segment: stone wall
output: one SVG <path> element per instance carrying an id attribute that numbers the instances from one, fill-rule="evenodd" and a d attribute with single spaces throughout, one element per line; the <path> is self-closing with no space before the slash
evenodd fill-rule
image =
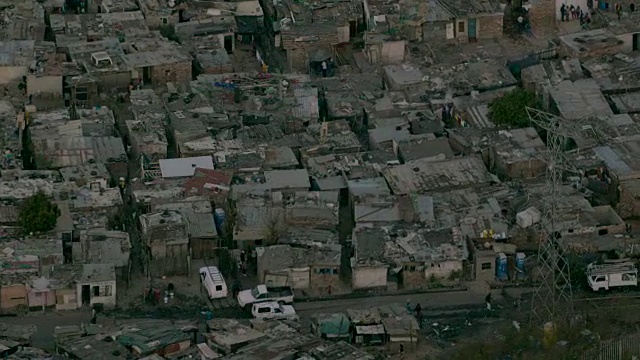
<path id="1" fill-rule="evenodd" d="M 489 39 L 498 38 L 503 35 L 503 14 L 494 14 L 481 17 L 477 19 L 478 33 L 478 39 Z"/>
<path id="2" fill-rule="evenodd" d="M 316 294 L 329 294 L 343 287 L 340 277 L 339 272 L 339 266 L 334 266 L 335 272 L 331 274 L 327 274 L 324 270 L 328 268 L 328 266 L 311 266 L 310 270 L 309 281 L 309 287 L 312 292 Z"/>
<path id="3" fill-rule="evenodd" d="M 537 0 L 532 2 L 531 3 L 531 7 L 529 11 L 529 17 L 532 31 L 535 37 L 544 37 L 545 34 L 554 33 L 556 29 L 555 10 L 555 0 Z"/>
<path id="4" fill-rule="evenodd" d="M 496 171 L 497 171 L 513 179 L 523 179 L 534 178 L 542 176 L 546 173 L 546 164 L 540 159 L 532 159 L 506 163 L 499 154 L 495 153 L 496 159 Z"/>
<path id="5" fill-rule="evenodd" d="M 622 180 L 619 185 L 620 193 L 620 200 L 617 205 L 616 209 L 618 213 L 623 219 L 627 218 L 640 216 L 640 180 L 636 179 Z"/>
<path id="6" fill-rule="evenodd" d="M 425 22 L 422 27 L 423 29 L 423 40 L 427 42 L 431 42 L 437 44 L 440 42 L 447 40 L 446 35 L 446 29 L 449 22 L 443 21 L 438 22 Z"/>
<path id="7" fill-rule="evenodd" d="M 423 266 L 416 264 L 409 264 L 404 266 L 401 274 L 402 278 L 402 284 L 405 289 L 417 289 L 422 287 L 426 285 L 426 280 L 424 276 L 424 270 Z"/>
<path id="8" fill-rule="evenodd" d="M 229 64 L 220 65 L 216 66 L 212 66 L 202 67 L 200 64 L 200 73 L 209 74 L 221 74 L 232 73 L 233 71 L 233 66 L 230 62 Z"/>
<path id="9" fill-rule="evenodd" d="M 281 41 L 282 47 L 287 53 L 287 61 L 289 69 L 296 72 L 306 73 L 307 71 L 309 57 L 312 53 L 322 49 L 332 54 L 332 46 L 339 43 L 337 28 L 335 32 L 310 36 L 301 36 L 297 34 L 292 34 L 284 32 L 281 35 Z"/>
<path id="10" fill-rule="evenodd" d="M 181 62 L 172 64 L 155 66 L 152 69 L 151 77 L 153 85 L 164 85 L 169 82 L 180 83 L 191 81 L 192 77 L 192 62 L 190 61 Z"/>

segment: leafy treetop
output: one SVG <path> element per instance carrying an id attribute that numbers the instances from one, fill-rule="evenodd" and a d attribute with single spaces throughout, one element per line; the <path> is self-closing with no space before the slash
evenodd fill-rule
<path id="1" fill-rule="evenodd" d="M 526 127 L 531 126 L 527 115 L 526 108 L 528 107 L 541 109 L 540 103 L 534 94 L 521 88 L 518 88 L 493 101 L 489 106 L 491 116 L 494 122 L 498 125 L 503 125 L 515 127 Z"/>
<path id="2" fill-rule="evenodd" d="M 56 226 L 57 219 L 60 215 L 60 211 L 57 205 L 43 192 L 39 191 L 25 202 L 20 210 L 18 220 L 21 227 L 25 233 L 29 233 L 46 232 L 51 230 Z"/>

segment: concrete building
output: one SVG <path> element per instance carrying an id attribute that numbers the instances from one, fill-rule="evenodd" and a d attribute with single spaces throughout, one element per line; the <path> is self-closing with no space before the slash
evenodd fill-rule
<path id="1" fill-rule="evenodd" d="M 146 36 L 150 32 L 144 20 L 143 14 L 139 11 L 128 11 L 126 12 L 109 12 L 77 14 L 51 14 L 49 17 L 52 30 L 55 35 L 56 46 L 62 50 L 66 49 L 68 44 L 79 42 L 91 42 L 98 41 L 110 38 L 116 38 L 123 43 L 141 36 Z"/>
<path id="2" fill-rule="evenodd" d="M 66 45 L 66 50 L 71 60 L 82 66 L 83 70 L 80 74 L 92 77 L 97 82 L 99 91 L 116 88 L 123 89 L 127 89 L 133 79 L 130 66 L 124 61 L 125 53 L 118 39 L 113 37 L 91 42 L 82 41 L 72 42 Z M 80 95 L 77 87 L 75 98 L 81 101 L 85 100 L 86 95 Z"/>
<path id="3" fill-rule="evenodd" d="M 449 130 L 449 139 L 453 149 L 466 155 L 479 154 L 489 170 L 494 173 L 516 179 L 523 178 L 535 178 L 545 176 L 546 166 L 543 160 L 543 152 L 546 146 L 534 128 L 529 128 L 493 131 L 483 131 L 473 128 L 461 128 Z"/>
<path id="4" fill-rule="evenodd" d="M 469 258 L 466 241 L 459 228 L 437 232 L 418 232 L 395 227 L 384 227 L 382 228 L 356 229 L 354 232 L 356 261 L 352 257 L 352 286 L 357 287 L 370 283 L 378 285 L 382 283 L 381 263 L 385 265 L 397 277 L 398 285 L 408 289 L 424 288 L 436 282 L 462 276 L 463 263 Z M 371 266 L 374 259 L 378 262 L 377 267 Z M 385 283 L 387 275 L 385 271 Z"/>
<path id="5" fill-rule="evenodd" d="M 335 191 L 301 192 L 292 192 L 285 191 L 281 192 L 272 192 L 271 194 L 274 205 L 283 207 L 285 212 L 284 219 L 286 226 L 303 227 L 333 230 L 338 226 L 339 220 L 338 216 L 339 204 L 339 193 Z"/>
<path id="6" fill-rule="evenodd" d="M 399 195 L 432 191 L 442 191 L 456 187 L 470 187 L 486 185 L 499 182 L 495 176 L 488 172 L 483 162 L 479 157 L 472 156 L 437 162 L 431 162 L 423 159 L 411 162 L 406 164 L 384 169 L 383 174 L 394 194 Z"/>
<path id="7" fill-rule="evenodd" d="M 56 299 L 56 308 L 60 310 L 70 310 L 86 306 L 92 306 L 97 304 L 101 304 L 106 307 L 112 307 L 116 305 L 116 278 L 115 267 L 111 264 L 66 264 L 62 265 L 53 266 L 50 275 L 50 287 L 55 289 Z"/>
<path id="8" fill-rule="evenodd" d="M 132 79 L 141 79 L 146 84 L 151 84 L 155 87 L 164 86 L 169 82 L 174 82 L 178 83 L 191 81 L 192 75 L 192 59 L 187 52 L 176 43 L 165 39 L 158 33 L 154 33 L 155 36 L 149 37 L 140 37 L 130 40 L 125 44 L 127 52 L 123 59 L 127 65 L 131 70 Z"/>
<path id="9" fill-rule="evenodd" d="M 336 243 L 322 243 L 304 244 L 293 238 L 290 245 L 279 245 L 257 248 L 257 265 L 259 282 L 274 286 L 290 286 L 295 289 L 309 291 L 315 294 L 329 294 L 341 288 L 341 246 Z"/>
<path id="10" fill-rule="evenodd" d="M 145 214 L 140 217 L 140 223 L 143 240 L 151 259 L 148 265 L 152 269 L 161 273 L 176 274 L 183 274 L 186 270 L 187 259 L 189 252 L 189 241 L 188 222 L 185 216 L 176 211 L 165 210 L 157 213 Z"/>
<path id="11" fill-rule="evenodd" d="M 42 3 L 34 0 L 26 0 L 28 1 L 6 3 L 0 10 L 0 16 L 3 20 L 4 25 L 0 32 L 0 41 L 13 40 L 26 40 L 43 41 L 44 39 L 46 25 L 45 22 L 45 10 Z"/>
<path id="12" fill-rule="evenodd" d="M 272 20 L 270 31 L 272 32 L 274 45 L 277 50 L 284 51 L 286 55 L 287 69 L 293 72 L 305 73 L 311 68 L 316 71 L 321 62 L 333 57 L 336 45 L 349 42 L 350 36 L 356 36 L 363 28 L 363 9 L 361 4 L 351 1 L 339 4 L 339 8 L 327 9 L 316 9 L 312 12 L 307 4 L 300 4 L 293 2 L 283 2 L 265 7 L 265 15 Z M 292 20 L 292 12 L 299 15 Z"/>
<path id="13" fill-rule="evenodd" d="M 111 231 L 99 229 L 81 231 L 79 238 L 80 242 L 72 242 L 72 254 L 74 263 L 112 264 L 116 268 L 126 268 L 129 264 L 129 259 L 131 248 L 130 238 L 128 233 L 120 231 Z"/>
<path id="14" fill-rule="evenodd" d="M 150 165 L 160 159 L 166 158 L 168 144 L 164 120 L 167 116 L 161 99 L 156 95 L 154 91 L 145 89 L 146 90 L 135 90 L 131 92 L 131 96 L 132 110 L 134 114 L 134 120 L 127 120 L 127 140 L 131 147 L 131 152 L 135 158 L 141 158 L 143 154 L 149 164 Z M 142 167 L 146 167 L 143 163 Z"/>
<path id="15" fill-rule="evenodd" d="M 29 68 L 34 57 L 35 45 L 35 41 L 31 40 L 8 40 L 4 41 L 0 41 L 0 47 L 4 56 L 1 64 L 0 62 L 0 84 L 8 84 L 14 81 L 18 81 L 28 74 Z"/>

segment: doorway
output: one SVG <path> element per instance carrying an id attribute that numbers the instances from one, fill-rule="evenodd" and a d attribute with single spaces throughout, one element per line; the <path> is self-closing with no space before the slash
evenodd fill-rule
<path id="1" fill-rule="evenodd" d="M 357 21 L 353 20 L 351 21 L 349 21 L 349 32 L 350 38 L 353 38 L 357 36 L 358 32 L 358 26 Z"/>
<path id="2" fill-rule="evenodd" d="M 232 54 L 233 52 L 233 36 L 224 36 L 224 47 L 228 54 Z"/>
<path id="3" fill-rule="evenodd" d="M 476 19 L 468 19 L 468 35 L 469 41 L 476 41 L 477 37 L 477 23 Z"/>
<path id="4" fill-rule="evenodd" d="M 632 37 L 632 50 L 634 51 L 638 51 L 640 48 L 640 33 L 634 33 Z"/>
<path id="5" fill-rule="evenodd" d="M 90 285 L 82 285 L 81 296 L 82 305 L 89 305 L 90 303 Z"/>
<path id="6" fill-rule="evenodd" d="M 143 67 L 143 80 L 144 84 L 150 84 L 152 79 L 151 78 L 151 67 Z"/>

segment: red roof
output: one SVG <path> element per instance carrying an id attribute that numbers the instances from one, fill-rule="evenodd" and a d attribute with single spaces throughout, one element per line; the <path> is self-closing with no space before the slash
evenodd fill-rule
<path id="1" fill-rule="evenodd" d="M 229 187 L 232 180 L 232 172 L 208 169 L 198 168 L 195 171 L 194 176 L 187 180 L 183 186 L 186 194 L 192 194 L 205 195 L 209 193 L 216 193 L 221 191 L 220 189 L 210 186 L 213 185 Z"/>

